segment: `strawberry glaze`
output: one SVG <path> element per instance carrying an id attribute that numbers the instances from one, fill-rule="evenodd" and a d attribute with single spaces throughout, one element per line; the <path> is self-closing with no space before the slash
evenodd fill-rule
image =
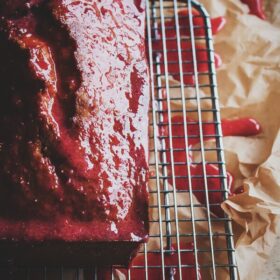
<path id="1" fill-rule="evenodd" d="M 135 1 L 122 0 L 110 1 L 105 5 L 98 1 L 74 1 L 62 0 L 42 1 L 38 0 L 18 1 L 0 3 L 1 27 L 0 31 L 1 41 L 0 49 L 1 63 L 0 68 L 2 89 L 0 119 L 0 164 L 0 238 L 36 240 L 59 239 L 67 241 L 86 240 L 113 240 L 140 241 L 146 238 L 148 233 L 148 120 L 149 82 L 145 48 L 145 24 L 144 1 Z"/>

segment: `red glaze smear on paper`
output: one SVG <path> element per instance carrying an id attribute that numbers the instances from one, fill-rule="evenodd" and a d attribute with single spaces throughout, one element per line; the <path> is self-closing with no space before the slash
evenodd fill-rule
<path id="1" fill-rule="evenodd" d="M 250 12 L 250 14 L 255 15 L 260 18 L 264 20 L 266 18 L 263 7 L 263 0 L 242 0 L 240 1 L 248 5 Z"/>
<path id="2" fill-rule="evenodd" d="M 178 115 L 172 118 L 172 142 L 174 151 L 173 154 L 175 165 L 174 171 L 176 186 L 177 190 L 189 190 L 189 185 L 188 172 L 186 164 L 185 140 L 184 133 L 184 122 L 183 117 Z M 223 200 L 222 188 L 219 167 L 218 165 L 210 164 L 206 163 L 205 169 L 207 178 L 207 184 L 209 192 L 209 203 L 218 205 L 211 205 L 210 210 L 218 216 L 223 216 L 223 212 L 220 206 Z M 253 136 L 259 134 L 261 130 L 259 123 L 255 120 L 251 118 L 238 118 L 240 119 L 226 120 L 222 120 L 222 128 L 224 136 Z M 205 189 L 204 172 L 202 163 L 196 164 L 192 161 L 193 154 L 191 151 L 188 158 L 191 164 L 190 169 L 192 176 L 191 180 L 192 188 L 196 197 L 202 204 L 206 203 Z M 190 149 L 195 145 L 200 143 L 199 122 L 189 118 L 186 119 L 187 125 L 188 145 Z M 205 122 L 202 124 L 203 138 L 203 142 L 214 138 L 216 133 L 214 124 Z M 227 172 L 227 181 L 229 189 L 232 189 L 233 182 L 233 178 L 231 174 Z M 161 130 L 161 134 L 168 137 L 169 135 L 167 126 L 166 128 Z M 166 140 L 166 148 L 170 149 L 169 137 Z M 170 153 L 167 153 L 167 161 L 171 162 Z M 170 167 L 169 169 L 169 175 L 172 175 Z M 169 180 L 170 184 L 172 184 L 172 179 Z"/>
<path id="3" fill-rule="evenodd" d="M 188 10 L 184 9 L 178 13 L 178 17 L 180 29 L 181 44 L 183 67 L 184 74 L 183 78 L 185 85 L 194 85 L 194 70 L 192 49 L 192 45 L 190 39 L 190 27 L 189 23 Z M 167 54 L 168 66 L 169 73 L 177 80 L 180 80 L 180 73 L 178 51 L 178 46 L 176 28 L 176 23 L 175 18 L 165 22 L 165 30 Z M 192 10 L 193 17 L 194 33 L 196 37 L 201 37 L 202 41 L 200 42 L 196 41 L 196 54 L 198 63 L 197 66 L 199 73 L 208 72 L 208 62 L 209 58 L 207 52 L 206 46 L 203 42 L 203 38 L 205 35 L 205 24 L 204 20 L 196 10 Z M 158 52 L 161 63 L 161 71 L 165 73 L 163 50 L 163 34 L 160 24 L 156 35 L 157 39 L 153 43 L 153 49 Z M 212 24 L 212 33 L 215 34 L 219 32 L 224 26 L 226 22 L 225 17 L 218 17 L 211 20 Z M 215 54 L 215 64 L 217 68 L 223 63 L 219 55 Z"/>

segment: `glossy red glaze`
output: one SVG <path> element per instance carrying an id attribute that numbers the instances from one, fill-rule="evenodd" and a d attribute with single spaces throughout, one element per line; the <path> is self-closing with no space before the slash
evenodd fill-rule
<path id="1" fill-rule="evenodd" d="M 144 1 L 117 0 L 104 3 L 100 1 L 84 1 L 52 0 L 40 5 L 40 1 L 6 1 L 4 8 L 0 9 L 1 21 L 0 71 L 2 87 L 0 121 L 0 161 L 2 168 L 0 172 L 0 238 L 36 240 L 59 239 L 68 241 L 87 240 L 110 240 L 141 241 L 148 236 L 148 120 L 149 86 L 148 69 L 145 52 L 145 24 Z"/>
<path id="2" fill-rule="evenodd" d="M 192 45 L 189 39 L 187 39 L 190 35 L 189 12 L 186 8 L 178 13 L 178 18 L 180 29 L 181 58 L 183 62 L 183 81 L 185 84 L 192 85 L 194 84 L 194 67 L 193 60 Z M 178 44 L 176 26 L 176 18 L 165 22 L 165 37 L 168 39 L 166 43 L 168 66 L 168 71 L 175 79 L 180 81 L 180 77 L 179 58 L 177 50 L 178 48 Z M 209 67 L 208 62 L 209 58 L 206 46 L 200 43 L 196 43 L 196 57 L 198 62 L 197 67 L 198 72 L 207 72 Z M 159 57 L 161 61 L 161 71 L 165 73 L 165 66 L 163 52 L 164 49 L 162 37 L 163 37 L 163 32 L 159 24 L 159 28 L 156 39 L 153 42 L 153 49 L 158 52 Z M 196 37 L 201 36 L 201 37 L 205 36 L 205 23 L 203 17 L 201 17 L 198 11 L 192 9 L 193 20 L 193 24 L 195 27 L 194 33 Z M 226 22 L 225 18 L 221 17 L 212 19 L 212 28 L 214 35 L 222 29 Z M 215 54 L 215 64 L 217 68 L 222 65 L 222 60 L 218 54 Z"/>
<path id="3" fill-rule="evenodd" d="M 180 190 L 188 190 L 191 182 L 193 192 L 201 204 L 206 204 L 205 182 L 204 175 L 207 175 L 207 185 L 209 192 L 208 196 L 210 204 L 218 204 L 216 205 L 211 205 L 210 210 L 218 216 L 222 216 L 223 214 L 221 207 L 219 205 L 223 200 L 222 186 L 220 172 L 217 164 L 215 165 L 206 163 L 205 170 L 205 174 L 202 165 L 193 163 L 193 152 L 189 153 L 188 159 L 186 158 L 184 130 L 183 116 L 176 116 L 172 118 L 172 124 L 173 148 L 178 150 L 173 152 L 174 161 L 175 161 L 174 173 L 176 185 L 176 188 Z M 261 130 L 259 123 L 253 119 L 249 118 L 241 118 L 243 119 L 223 120 L 222 123 L 222 128 L 224 136 L 253 136 L 259 134 Z M 188 144 L 190 149 L 201 142 L 198 122 L 191 119 L 187 118 L 188 129 L 187 133 L 188 139 Z M 214 124 L 205 122 L 202 124 L 203 138 L 203 142 L 214 138 L 216 133 Z M 227 172 L 227 180 L 228 188 L 231 190 L 233 186 L 233 178 L 231 174 Z M 186 164 L 187 160 L 190 162 L 190 170 L 192 177 L 190 182 L 188 178 L 188 172 Z M 160 131 L 165 136 L 169 135 L 167 128 Z M 166 144 L 168 150 L 170 147 L 170 143 L 167 137 Z M 171 162 L 170 153 L 167 153 L 167 161 Z M 171 168 L 169 168 L 169 175 L 172 176 Z M 172 178 L 168 181 L 172 184 Z"/>
<path id="4" fill-rule="evenodd" d="M 264 5 L 263 0 L 240 0 L 244 3 L 248 5 L 250 11 L 250 15 L 251 14 L 255 15 L 262 19 L 264 19 L 266 18 L 264 10 Z"/>

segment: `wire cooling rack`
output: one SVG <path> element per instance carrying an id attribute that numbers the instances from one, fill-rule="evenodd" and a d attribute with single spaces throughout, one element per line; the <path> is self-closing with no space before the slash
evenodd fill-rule
<path id="1" fill-rule="evenodd" d="M 158 234 L 150 237 L 159 239 L 161 258 L 162 279 L 172 279 L 172 274 L 168 276 L 166 268 L 173 268 L 174 262 L 171 266 L 164 263 L 164 257 L 172 247 L 172 243 L 181 244 L 181 240 L 188 238 L 193 243 L 194 265 L 184 263 L 184 260 L 180 257 L 186 250 L 177 246 L 175 252 L 178 256 L 176 279 L 185 279 L 184 267 L 189 267 L 195 269 L 195 276 L 189 274 L 189 279 L 200 279 L 199 273 L 203 279 L 226 279 L 222 271 L 226 270 L 231 279 L 237 279 L 237 274 L 234 253 L 233 236 L 230 219 L 224 214 L 218 217 L 211 214 L 211 210 L 215 204 L 210 199 L 210 194 L 213 190 L 208 189 L 208 182 L 215 176 L 221 186 L 213 192 L 220 193 L 223 199 L 227 199 L 227 180 L 223 148 L 221 124 L 216 79 L 215 62 L 212 37 L 211 22 L 206 10 L 198 3 L 194 1 L 177 1 L 147 1 L 147 32 L 149 56 L 152 86 L 151 102 L 152 106 L 152 121 L 151 125 L 153 132 L 151 139 L 154 143 L 153 148 L 150 152 L 153 160 L 149 165 L 155 167 L 155 175 L 151 179 L 155 181 L 156 189 L 149 192 L 155 193 L 157 197 L 155 205 L 150 205 L 158 210 L 158 218 L 150 222 L 158 224 L 159 229 Z M 175 173 L 179 165 L 184 165 L 188 173 L 184 175 L 188 185 L 188 190 L 176 189 L 177 179 L 182 179 L 182 174 Z M 207 214 L 203 217 L 196 217 L 197 209 L 203 205 L 192 198 L 198 191 L 205 192 L 205 201 L 203 206 Z M 177 162 L 176 153 L 182 153 L 182 147 L 179 148 L 172 144 L 181 136 L 184 141 L 185 162 Z M 193 190 L 192 185 L 192 180 L 199 176 L 204 185 L 200 190 Z M 219 171 L 218 176 L 207 174 L 207 164 L 215 165 Z M 214 126 L 214 134 L 205 136 L 203 128 L 205 124 Z M 202 171 L 199 175 L 194 174 L 190 166 L 192 164 L 202 165 Z M 189 195 L 189 203 L 183 203 L 176 198 L 185 192 Z M 184 137 L 172 132 L 173 128 L 179 125 L 183 132 Z M 199 152 L 198 162 L 191 161 L 189 154 Z M 197 134 L 191 135 L 188 129 L 194 125 L 197 129 Z M 191 223 L 190 230 L 183 231 L 182 223 Z M 215 139 L 210 147 L 204 144 L 211 137 Z M 180 212 L 190 213 L 189 217 L 181 218 Z M 180 123 L 174 121 L 174 116 L 181 115 Z M 160 131 L 162 127 L 169 132 L 163 136 Z M 197 145 L 191 147 L 192 138 L 196 138 Z M 204 222 L 206 226 L 202 232 L 199 224 Z M 214 231 L 218 223 L 223 230 Z M 149 266 L 146 265 L 146 279 L 149 274 Z M 160 47 L 152 42 L 161 40 Z M 144 254 L 149 256 L 149 249 L 145 249 Z M 210 153 L 212 154 L 211 161 L 207 160 Z M 222 257 L 216 256 L 223 251 Z M 175 36 L 169 36 L 171 30 Z M 198 55 L 204 51 L 207 55 Z M 201 71 L 201 65 L 207 66 Z M 208 255 L 205 259 L 202 254 Z M 185 13 L 179 13 L 184 9 Z M 185 40 L 188 44 L 182 44 Z M 190 55 L 184 55 L 187 51 Z"/>
<path id="2" fill-rule="evenodd" d="M 212 207 L 220 207 L 211 201 L 211 192 L 219 193 L 225 200 L 227 196 L 227 182 L 222 140 L 222 134 L 217 89 L 211 26 L 211 21 L 205 9 L 197 2 L 188 0 L 182 1 L 146 1 L 147 13 L 146 28 L 148 60 L 150 65 L 151 87 L 150 136 L 150 165 L 151 171 L 150 186 L 150 194 L 151 198 L 150 209 L 151 214 L 150 223 L 151 230 L 149 243 L 144 245 L 139 254 L 143 256 L 143 262 L 133 266 L 125 272 L 123 268 L 108 268 L 106 277 L 99 273 L 100 268 L 65 268 L 61 267 L 53 268 L 46 267 L 33 269 L 23 268 L 17 269 L 12 272 L 5 268 L 1 269 L 0 279 L 54 280 L 58 279 L 71 280 L 108 279 L 115 279 L 119 269 L 129 279 L 186 279 L 186 271 L 189 279 L 225 279 L 225 273 L 232 279 L 237 279 L 237 271 L 234 256 L 233 236 L 230 219 L 224 214 L 216 216 L 211 213 Z M 220 188 L 213 190 L 208 189 L 210 179 L 218 180 Z M 205 135 L 203 128 L 205 124 L 214 126 L 214 131 L 212 135 Z M 216 175 L 207 174 L 207 164 L 215 165 L 218 171 Z M 192 188 L 194 178 L 200 179 L 203 185 L 199 190 Z M 165 257 L 174 253 L 177 259 L 176 263 L 167 263 Z M 185 179 L 188 188 L 177 188 L 178 179 Z M 181 136 L 173 135 L 173 128 L 178 124 L 182 130 Z M 196 164 L 201 166 L 199 174 L 193 174 L 191 166 Z M 191 254 L 193 261 L 185 264 L 183 253 Z M 173 142 L 176 138 L 183 140 L 184 147 L 176 147 Z M 185 167 L 185 175 L 178 175 L 176 171 L 178 166 Z M 200 192 L 206 196 L 202 204 L 195 197 Z M 176 153 L 185 154 L 185 159 L 181 162 L 177 162 Z M 159 262 L 151 264 L 149 259 L 150 255 L 157 256 Z M 196 126 L 197 134 L 191 135 L 188 130 L 192 126 Z M 181 115 L 181 123 L 175 122 L 173 116 Z M 159 272 L 157 278 L 152 278 L 151 270 Z M 181 245 L 185 242 L 192 243 L 191 247 L 186 248 Z M 204 52 L 203 61 L 199 59 L 198 52 Z M 191 161 L 190 153 L 200 155 Z M 206 142 L 209 138 L 213 138 L 210 147 Z M 199 71 L 202 64 L 204 71 Z M 189 145 L 195 140 L 196 145 Z M 173 37 L 168 36 L 173 31 Z M 173 40 L 173 45 L 167 42 Z M 186 51 L 190 55 L 183 55 Z M 179 12 L 185 9 L 185 13 Z M 183 41 L 189 42 L 183 45 Z"/>

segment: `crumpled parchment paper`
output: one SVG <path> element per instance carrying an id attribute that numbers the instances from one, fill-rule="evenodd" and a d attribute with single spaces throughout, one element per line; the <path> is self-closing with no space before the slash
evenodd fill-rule
<path id="1" fill-rule="evenodd" d="M 225 16 L 227 20 L 225 28 L 214 37 L 215 43 L 215 51 L 220 54 L 223 60 L 223 65 L 217 72 L 222 118 L 245 117 L 252 117 L 261 123 L 262 133 L 256 137 L 225 137 L 224 142 L 226 153 L 227 169 L 235 175 L 236 188 L 243 184 L 245 188 L 245 193 L 229 198 L 223 205 L 224 209 L 234 221 L 234 231 L 236 243 L 236 255 L 240 279 L 255 280 L 260 273 L 264 264 L 268 257 L 279 230 L 280 200 L 280 69 L 280 1 L 266 1 L 268 19 L 264 21 L 256 17 L 247 14 L 248 10 L 247 6 L 235 0 L 201 0 L 211 16 Z"/>

